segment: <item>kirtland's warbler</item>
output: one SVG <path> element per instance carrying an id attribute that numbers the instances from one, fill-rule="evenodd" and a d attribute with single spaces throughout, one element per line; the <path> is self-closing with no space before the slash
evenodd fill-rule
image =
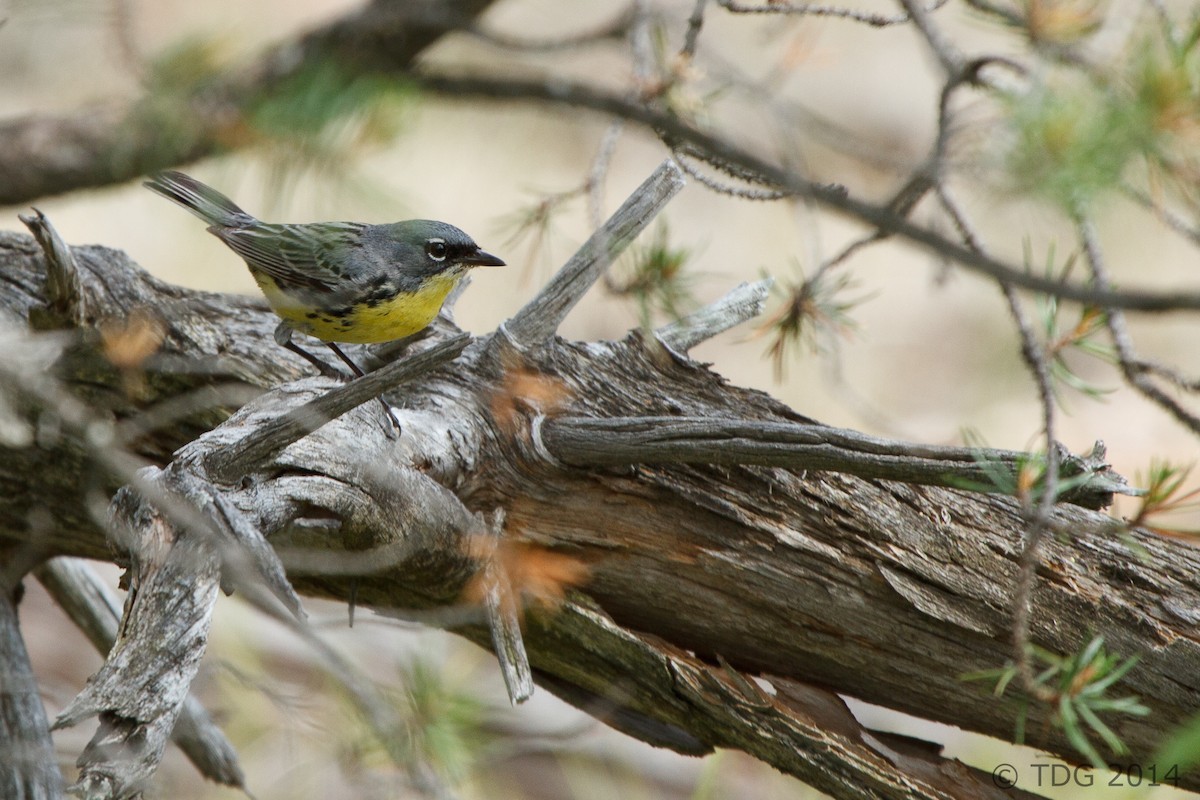
<path id="1" fill-rule="evenodd" d="M 209 224 L 208 230 L 243 258 L 273 310 L 283 319 L 275 333 L 276 342 L 298 353 L 326 373 L 328 366 L 290 341 L 292 330 L 310 334 L 324 341 L 358 376 L 363 372 L 333 343 L 372 343 L 390 341 L 416 333 L 431 324 L 447 296 L 473 266 L 503 266 L 506 262 L 482 249 L 460 228 L 434 220 L 413 220 L 377 225 L 349 222 L 290 224 L 266 223 L 251 216 L 218 191 L 182 173 L 165 170 L 144 183 L 151 190 L 182 205 Z"/>

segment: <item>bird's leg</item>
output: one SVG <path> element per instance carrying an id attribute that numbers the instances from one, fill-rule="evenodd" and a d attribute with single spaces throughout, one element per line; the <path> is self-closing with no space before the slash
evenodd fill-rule
<path id="1" fill-rule="evenodd" d="M 274 338 L 278 344 L 302 357 L 311 364 L 324 376 L 339 380 L 344 380 L 344 374 L 293 342 L 291 338 L 293 330 L 288 323 L 281 321 L 274 331 Z M 360 371 L 355 368 L 356 374 L 361 375 Z"/>
<path id="2" fill-rule="evenodd" d="M 364 371 L 351 359 L 333 342 L 329 341 L 325 341 L 326 346 L 340 359 L 347 365 L 356 377 L 364 377 Z"/>
<path id="3" fill-rule="evenodd" d="M 365 374 L 360 367 L 343 352 L 334 342 L 326 341 L 326 346 L 347 365 L 357 377 L 364 377 Z M 398 435 L 402 430 L 400 423 L 396 417 L 390 405 L 381 396 L 377 398 L 382 405 L 388 417 L 396 429 Z"/>
<path id="4" fill-rule="evenodd" d="M 335 379 L 341 381 L 345 381 L 345 375 L 338 370 L 294 343 L 289 341 L 282 346 L 302 357 L 311 363 L 323 376 Z"/>

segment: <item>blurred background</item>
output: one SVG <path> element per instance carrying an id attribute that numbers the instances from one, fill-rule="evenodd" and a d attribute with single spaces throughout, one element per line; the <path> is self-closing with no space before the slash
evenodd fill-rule
<path id="1" fill-rule="evenodd" d="M 477 273 L 454 311 L 460 326 L 487 333 L 526 302 L 593 229 L 585 196 L 571 194 L 586 180 L 599 148 L 614 144 L 602 192 L 605 216 L 669 154 L 657 140 L 630 127 L 613 140 L 600 116 L 399 94 L 375 112 L 329 131 L 321 149 L 275 142 L 183 168 L 272 221 L 442 219 L 461 227 L 511 266 Z M 918 442 L 958 444 L 969 430 L 995 448 L 1039 449 L 1040 410 L 1004 300 L 994 283 L 891 241 L 859 252 L 846 268 L 845 319 L 775 363 L 768 352 L 773 337 L 751 322 L 692 351 L 733 383 L 766 391 L 803 414 L 826 423 Z M 360 615 L 353 630 L 345 629 L 345 607 L 307 601 L 330 640 L 388 686 L 412 712 L 415 754 L 449 776 L 465 798 L 804 798 L 814 792 L 735 752 L 689 760 L 627 739 L 541 691 L 529 705 L 510 710 L 491 655 L 446 634 Z M 710 6 L 696 66 L 708 83 L 755 87 L 706 108 L 702 117 L 768 158 L 787 157 L 817 181 L 843 183 L 854 196 L 883 202 L 928 154 L 936 118 L 939 72 L 922 42 L 906 25 L 876 29 L 838 19 L 735 17 Z M 261 0 L 257 2 L 158 0 L 11 0 L 0 4 L 0 118 L 63 112 L 140 96 L 139 64 L 173 48 L 200 47 L 225 64 L 251 58 L 260 48 L 355 9 L 353 0 Z M 384 757 L 301 643 L 233 598 L 221 600 L 198 692 L 241 752 L 249 789 L 257 799 L 422 796 Z M 656 236 L 687 256 L 678 310 L 714 300 L 737 284 L 771 274 L 781 288 L 796 285 L 866 229 L 799 202 L 752 203 L 690 183 L 640 245 L 645 253 Z M 67 241 L 119 247 L 156 276 L 190 287 L 225 292 L 255 292 L 246 267 L 190 215 L 134 184 L 37 201 Z M 1059 265 L 1076 245 L 1064 217 L 997 175 L 1005 142 L 994 105 L 968 95 L 952 153 L 970 167 L 959 191 L 994 254 L 1020 264 L 1028 251 L 1038 269 L 1056 247 Z M 1103 438 L 1115 469 L 1133 479 L 1158 458 L 1188 465 L 1196 458 L 1196 437 L 1122 384 L 1109 363 L 1077 353 L 1070 369 L 1100 393 L 1098 398 L 1064 387 L 1058 438 L 1076 453 Z M 1124 287 L 1196 289 L 1197 251 L 1132 205 L 1114 199 L 1099 208 L 1098 228 L 1115 280 Z M 577 76 L 623 92 L 634 80 L 628 48 L 622 43 L 529 53 L 461 32 L 444 38 L 424 59 L 447 67 Z M 52 716 L 73 696 L 101 661 L 31 581 L 21 618 Z M 590 0 L 501 0 L 482 19 L 487 30 L 525 39 L 547 40 L 593 30 L 622 15 L 625 4 Z M 1190 374 L 1200 373 L 1196 315 L 1132 316 L 1138 348 Z M 619 338 L 648 318 L 638 302 L 597 288 L 567 320 L 561 335 L 584 340 Z M 855 704 L 863 721 L 948 743 L 951 754 L 989 770 L 1008 753 L 1000 744 Z M 1019 54 L 1026 42 L 955 2 L 937 14 L 962 48 Z M 239 793 L 205 784 L 176 752 L 166 760 L 155 795 L 222 799 Z M 694 2 L 652 2 L 668 52 L 677 51 Z M 70 765 L 93 730 L 88 724 L 55 735 L 65 767 Z M 21 231 L 19 208 L 0 209 L 0 227 Z M 615 282 L 630 281 L 637 267 L 629 259 L 616 267 Z M 863 2 L 861 8 L 894 14 L 896 4 Z M 670 319 L 661 308 L 648 312 L 655 325 Z"/>

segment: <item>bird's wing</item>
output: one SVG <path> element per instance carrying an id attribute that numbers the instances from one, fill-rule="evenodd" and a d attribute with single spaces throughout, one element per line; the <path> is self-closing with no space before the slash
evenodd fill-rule
<path id="1" fill-rule="evenodd" d="M 347 260 L 362 246 L 361 233 L 366 226 L 359 223 L 329 222 L 304 224 L 262 224 L 236 229 L 218 229 L 213 231 L 232 249 L 245 259 L 249 266 L 268 275 L 283 289 L 302 289 L 332 291 L 348 277 L 345 273 Z"/>

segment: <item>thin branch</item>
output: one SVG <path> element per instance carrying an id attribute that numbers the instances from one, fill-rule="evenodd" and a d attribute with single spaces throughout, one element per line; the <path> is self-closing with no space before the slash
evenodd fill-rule
<path id="1" fill-rule="evenodd" d="M 1151 380 L 1147 370 L 1138 366 L 1143 363 L 1138 356 L 1123 313 L 1117 308 L 1108 308 L 1104 316 L 1123 374 L 1128 383 L 1144 396 L 1171 414 L 1175 419 L 1195 433 L 1200 434 L 1200 417 L 1190 411 Z M 1096 286 L 1107 290 L 1112 284 L 1092 223 L 1086 216 L 1077 215 L 1076 225 L 1086 260 Z"/>
<path id="2" fill-rule="evenodd" d="M 580 248 L 539 293 L 501 327 L 510 341 L 522 347 L 540 344 L 553 335 L 567 314 L 623 250 L 653 219 L 685 183 L 678 166 L 670 160 L 664 162 Z"/>
<path id="3" fill-rule="evenodd" d="M 693 347 L 741 323 L 761 314 L 774 281 L 769 278 L 753 283 L 742 283 L 718 300 L 656 330 L 655 335 L 659 341 L 675 352 L 686 354 Z"/>
<path id="4" fill-rule="evenodd" d="M 912 19 L 909 14 L 885 15 L 871 13 L 840 7 L 815 4 L 799 4 L 780 2 L 772 2 L 762 5 L 750 5 L 732 0 L 717 0 L 719 5 L 731 13 L 740 14 L 765 14 L 821 16 L 845 19 L 877 27 L 883 27 L 908 23 Z M 936 0 L 927 10 L 935 10 L 946 4 L 949 0 Z"/>
<path id="5" fill-rule="evenodd" d="M 688 20 L 688 25 L 684 37 L 683 44 L 679 53 L 680 57 L 690 60 L 695 58 L 698 42 L 698 38 L 704 22 L 704 10 L 709 0 L 696 0 L 693 10 Z"/>
<path id="6" fill-rule="evenodd" d="M 1120 188 L 1121 192 L 1155 216 L 1161 222 L 1169 228 L 1188 240 L 1193 244 L 1200 245 L 1200 229 L 1192 222 L 1157 202 L 1144 191 L 1136 187 L 1124 183 Z"/>
<path id="7" fill-rule="evenodd" d="M 999 284 L 1019 334 L 1022 358 L 1033 377 L 1037 388 L 1047 451 L 1041 494 L 1035 505 L 1018 479 L 1017 484 L 1027 520 L 1013 599 L 1013 619 L 1011 633 L 1013 662 L 1016 666 L 1022 689 L 1045 702 L 1051 699 L 1046 688 L 1035 681 L 1030 651 L 1030 617 L 1042 541 L 1051 528 L 1051 514 L 1054 506 L 1060 499 L 1058 489 L 1061 462 L 1064 457 L 1055 438 L 1055 408 L 1050 374 L 1044 351 L 1035 334 L 1032 325 L 1011 284 L 1001 280 Z M 936 190 L 941 203 L 968 247 L 976 252 L 985 253 L 983 242 L 958 203 L 943 183 L 939 183 Z"/>
<path id="8" fill-rule="evenodd" d="M 541 429 L 543 445 L 556 460 L 575 466 L 606 466 L 641 463 L 736 464 L 784 467 L 791 469 L 842 472 L 858 476 L 981 491 L 1003 491 L 993 480 L 998 469 L 1014 477 L 1021 466 L 1036 459 L 1031 454 L 1013 451 L 915 444 L 883 439 L 852 431 L 814 424 L 766 422 L 695 417 L 618 417 L 605 419 L 562 417 L 547 419 Z M 1056 499 L 1094 509 L 1110 505 L 1113 493 L 1137 494 L 1119 474 L 1090 457 L 1069 459 L 1063 466 L 1064 475 L 1088 477 L 1079 488 Z"/>
<path id="9" fill-rule="evenodd" d="M 1041 492 L 1035 505 L 1027 496 L 1020 497 L 1029 520 L 1023 542 L 1013 602 L 1013 621 L 1012 632 L 1013 656 L 1023 690 L 1047 703 L 1052 697 L 1050 690 L 1036 682 L 1030 652 L 1030 622 L 1033 594 L 1037 579 L 1037 570 L 1041 562 L 1040 548 L 1043 539 L 1051 530 L 1051 516 L 1054 505 L 1058 502 L 1059 464 L 1062 457 L 1055 435 L 1056 423 L 1055 404 L 1049 371 L 1044 350 L 1033 333 L 1032 327 L 1012 287 L 1002 283 L 1001 287 L 1020 335 L 1022 357 L 1034 378 L 1038 393 L 1043 433 L 1046 444 L 1046 464 Z"/>
<path id="10" fill-rule="evenodd" d="M 224 408 L 238 408 L 262 393 L 262 389 L 243 383 L 227 383 L 215 385 L 203 385 L 193 391 L 177 395 L 147 408 L 136 415 L 128 417 L 116 423 L 114 427 L 114 444 L 121 446 L 130 445 L 160 429 L 179 424 L 198 414 Z"/>
<path id="11" fill-rule="evenodd" d="M 691 156 L 684 152 L 682 148 L 676 148 L 671 152 L 676 161 L 688 176 L 717 193 L 745 200 L 756 201 L 773 201 L 789 197 L 792 193 L 784 190 L 741 187 L 722 182 L 702 172 L 690 163 Z"/>
<path id="12" fill-rule="evenodd" d="M 906 11 L 906 15 L 914 24 L 939 62 L 946 76 L 952 79 L 962 73 L 963 56 L 956 46 L 933 24 L 926 9 L 914 0 L 897 0 Z"/>
<path id="13" fill-rule="evenodd" d="M 970 249 L 945 237 L 942 233 L 910 222 L 888 209 L 851 197 L 840 187 L 814 183 L 788 169 L 766 162 L 756 155 L 725 140 L 694 127 L 679 118 L 588 85 L 558 79 L 546 80 L 437 74 L 428 72 L 414 76 L 414 82 L 428 91 L 456 96 L 472 96 L 506 100 L 536 100 L 552 105 L 585 108 L 637 122 L 660 132 L 670 143 L 686 142 L 750 173 L 757 174 L 764 183 L 776 185 L 800 197 L 811 198 L 830 209 L 907 240 L 978 273 L 1026 289 L 1081 303 L 1154 313 L 1200 309 L 1200 293 L 1183 291 L 1167 292 L 1101 290 L 1049 279 Z"/>
<path id="14" fill-rule="evenodd" d="M 289 445 L 350 410 L 401 385 L 424 375 L 457 357 L 472 340 L 468 333 L 460 333 L 418 354 L 389 364 L 375 371 L 328 392 L 272 420 L 230 448 L 214 453 L 208 466 L 213 475 L 224 480 L 235 480 L 273 458 Z"/>
<path id="15" fill-rule="evenodd" d="M 593 229 L 600 228 L 603 219 L 604 195 L 604 187 L 616 146 L 624 127 L 619 119 L 609 124 L 604 133 L 591 164 L 587 181 L 587 200 L 589 219 Z"/>
<path id="16" fill-rule="evenodd" d="M 1172 384 L 1178 388 L 1188 392 L 1200 392 L 1200 378 L 1190 378 L 1172 367 L 1142 358 L 1138 358 L 1129 362 L 1130 367 L 1135 371 L 1156 375 Z"/>

